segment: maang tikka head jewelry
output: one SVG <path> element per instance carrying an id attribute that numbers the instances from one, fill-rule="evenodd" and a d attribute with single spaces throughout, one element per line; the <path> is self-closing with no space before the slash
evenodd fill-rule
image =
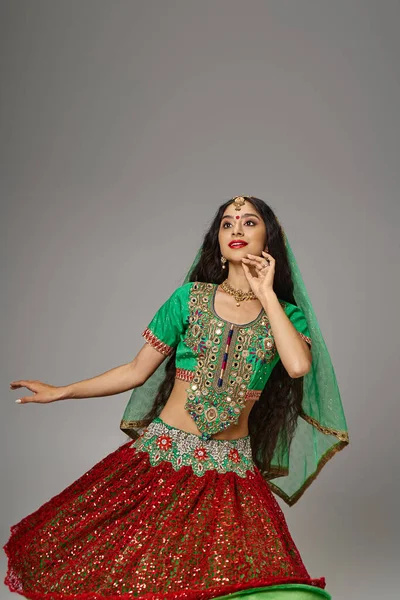
<path id="1" fill-rule="evenodd" d="M 244 206 L 245 202 L 245 197 L 243 196 L 237 196 L 233 198 L 233 204 L 235 208 L 235 210 L 239 211 Z"/>

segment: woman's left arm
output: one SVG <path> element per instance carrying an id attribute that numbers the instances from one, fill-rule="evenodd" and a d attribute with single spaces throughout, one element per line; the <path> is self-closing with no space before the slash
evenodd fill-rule
<path id="1" fill-rule="evenodd" d="M 310 349 L 306 341 L 303 340 L 299 333 L 285 313 L 276 294 L 273 290 L 270 290 L 261 296 L 260 300 L 267 315 L 269 320 L 277 349 L 282 362 L 289 375 L 293 378 L 300 377 L 308 373 L 311 367 L 312 357 Z"/>
<path id="2" fill-rule="evenodd" d="M 289 375 L 293 378 L 301 377 L 311 370 L 312 357 L 311 352 L 307 343 L 302 337 L 294 326 L 282 307 L 278 298 L 273 289 L 273 285 L 275 270 L 275 260 L 269 253 L 262 251 L 263 257 L 247 254 L 247 258 L 242 258 L 242 267 L 252 290 L 260 301 L 269 319 L 276 346 L 281 360 Z M 253 267 L 253 274 L 249 268 Z"/>

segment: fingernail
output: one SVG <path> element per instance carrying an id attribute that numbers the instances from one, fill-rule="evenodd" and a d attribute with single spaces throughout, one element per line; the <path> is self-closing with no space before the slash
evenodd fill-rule
<path id="1" fill-rule="evenodd" d="M 15 402 L 17 403 L 21 403 L 21 399 L 16 399 Z"/>

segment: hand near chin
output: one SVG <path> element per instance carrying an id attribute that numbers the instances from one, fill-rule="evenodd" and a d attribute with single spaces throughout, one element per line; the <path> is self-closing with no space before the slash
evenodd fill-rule
<path id="1" fill-rule="evenodd" d="M 250 254 L 247 255 L 247 258 L 242 258 L 242 266 L 246 277 L 252 290 L 261 302 L 264 297 L 273 292 L 273 285 L 275 270 L 275 260 L 271 255 L 266 252 L 262 251 L 262 257 Z"/>

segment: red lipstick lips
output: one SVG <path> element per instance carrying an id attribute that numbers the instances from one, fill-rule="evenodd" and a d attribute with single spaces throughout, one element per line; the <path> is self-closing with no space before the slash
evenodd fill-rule
<path id="1" fill-rule="evenodd" d="M 230 248 L 237 249 L 242 248 L 248 245 L 247 242 L 246 242 L 242 240 L 233 240 L 228 244 Z"/>

